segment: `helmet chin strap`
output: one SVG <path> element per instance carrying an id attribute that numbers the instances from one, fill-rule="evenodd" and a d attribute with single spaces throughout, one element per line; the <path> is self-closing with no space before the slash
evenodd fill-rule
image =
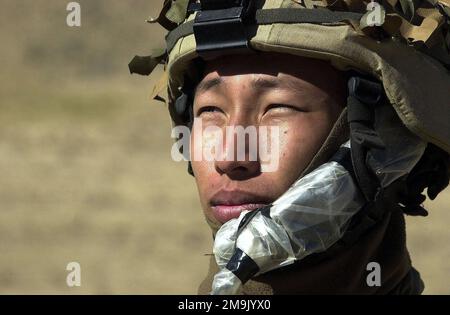
<path id="1" fill-rule="evenodd" d="M 349 127 L 347 121 L 347 108 L 344 108 L 335 123 L 330 132 L 328 136 L 320 148 L 305 169 L 301 173 L 300 177 L 302 177 L 309 173 L 321 165 L 328 161 L 339 148 L 339 147 L 349 139 Z"/>

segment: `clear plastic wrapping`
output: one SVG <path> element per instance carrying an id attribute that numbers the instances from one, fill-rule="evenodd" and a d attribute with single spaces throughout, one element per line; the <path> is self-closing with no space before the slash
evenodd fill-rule
<path id="1" fill-rule="evenodd" d="M 214 294 L 217 295 L 236 295 L 241 294 L 242 284 L 239 278 L 237 278 L 233 272 L 223 268 L 220 272 L 215 275 L 214 280 L 215 285 Z"/>

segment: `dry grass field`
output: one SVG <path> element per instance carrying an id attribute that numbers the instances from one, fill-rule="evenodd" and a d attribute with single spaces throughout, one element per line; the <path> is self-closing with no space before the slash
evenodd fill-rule
<path id="1" fill-rule="evenodd" d="M 148 79 L 128 75 L 127 63 L 134 54 L 144 54 L 162 42 L 163 36 L 156 26 L 146 25 L 143 21 L 149 15 L 155 16 L 161 1 L 147 0 L 117 1 L 80 1 L 82 8 L 82 27 L 74 30 L 66 26 L 66 0 L 2 0 L 0 12 L 0 46 L 0 270 L 0 293 L 45 294 L 110 294 L 114 293 L 157 294 L 194 294 L 207 269 L 208 254 L 211 250 L 211 235 L 200 211 L 194 180 L 186 173 L 186 164 L 171 161 L 170 121 L 163 103 L 150 102 L 148 97 L 151 83 Z M 430 214 L 428 218 L 407 218 L 408 244 L 414 264 L 424 278 L 427 294 L 450 294 L 450 229 L 450 193 L 447 189 L 435 202 L 427 202 Z M 66 284 L 66 264 L 72 261 L 80 262 L 82 270 L 82 286 L 70 289 Z"/>

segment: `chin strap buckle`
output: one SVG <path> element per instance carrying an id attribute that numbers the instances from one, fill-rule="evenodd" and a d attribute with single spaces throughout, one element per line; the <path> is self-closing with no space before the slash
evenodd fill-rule
<path id="1" fill-rule="evenodd" d="M 378 149 L 383 149 L 385 145 L 374 128 L 374 109 L 384 101 L 384 91 L 381 83 L 354 76 L 348 81 L 349 95 L 347 102 L 348 116 L 348 120 L 350 127 L 351 151 L 353 166 L 358 183 L 363 194 L 367 201 L 372 202 L 377 198 L 381 188 L 375 175 L 366 167 L 366 155 L 369 150 L 373 148 Z"/>

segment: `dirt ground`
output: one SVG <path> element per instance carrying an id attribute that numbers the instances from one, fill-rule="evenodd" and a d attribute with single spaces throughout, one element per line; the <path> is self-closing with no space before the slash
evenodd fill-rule
<path id="1" fill-rule="evenodd" d="M 0 293 L 43 294 L 117 293 L 154 294 L 195 294 L 198 285 L 206 273 L 212 242 L 210 233 L 201 213 L 194 181 L 186 172 L 186 164 L 173 162 L 171 156 L 170 124 L 165 105 L 148 100 L 151 82 L 143 77 L 129 76 L 126 66 L 132 55 L 147 52 L 147 44 L 162 41 L 142 21 L 144 11 L 154 15 L 160 5 L 158 1 L 109 2 L 102 0 L 92 2 L 80 1 L 86 19 L 80 31 L 65 27 L 65 2 L 51 0 L 45 1 L 3 0 L 0 21 L 12 21 L 0 30 L 1 39 L 9 43 L 0 50 L 1 73 L 0 83 Z M 427 218 L 407 218 L 408 245 L 414 266 L 421 272 L 426 285 L 426 294 L 450 294 L 450 248 L 449 244 L 450 194 L 449 189 L 433 202 L 427 202 L 430 214 Z M 81 264 L 82 286 L 70 289 L 66 284 L 66 265 L 73 260 Z"/>

